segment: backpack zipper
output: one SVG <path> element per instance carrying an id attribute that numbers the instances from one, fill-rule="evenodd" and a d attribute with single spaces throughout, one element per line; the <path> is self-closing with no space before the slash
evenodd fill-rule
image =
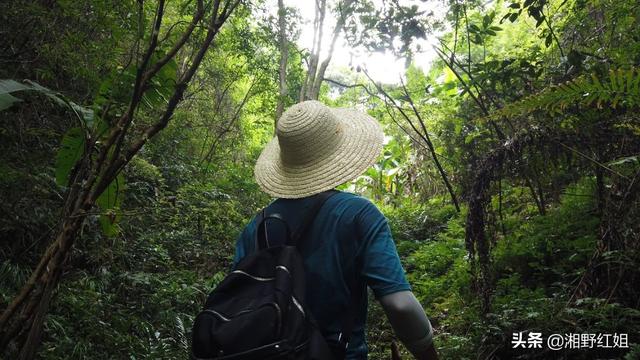
<path id="1" fill-rule="evenodd" d="M 240 270 L 235 270 L 230 273 L 235 274 L 241 274 L 249 277 L 255 280 L 260 281 L 272 281 L 276 278 L 272 277 L 263 277 L 255 276 L 244 271 Z"/>
<path id="2" fill-rule="evenodd" d="M 213 314 L 217 317 L 226 322 L 228 322 L 232 320 L 228 318 L 214 310 L 209 309 L 205 309 L 204 312 L 212 313 Z"/>
<path id="3" fill-rule="evenodd" d="M 206 312 L 211 313 L 220 319 L 225 322 L 229 322 L 234 318 L 249 312 L 256 310 L 258 308 L 250 308 L 239 311 L 241 312 L 236 313 L 232 316 L 228 317 L 216 311 L 211 309 L 206 309 L 202 311 Z M 270 302 L 263 305 L 264 306 L 273 306 L 277 313 L 276 329 L 276 333 L 280 335 L 281 321 L 282 317 L 282 313 L 281 309 L 278 304 L 274 302 Z"/>
<path id="4" fill-rule="evenodd" d="M 292 296 L 292 301 L 298 310 L 302 313 L 303 317 L 307 317 L 306 316 L 305 312 L 301 305 L 293 295 Z"/>
<path id="5" fill-rule="evenodd" d="M 282 265 L 277 265 L 276 268 L 277 271 L 279 269 L 284 271 L 290 276 L 291 276 L 290 272 L 287 267 L 286 267 Z"/>

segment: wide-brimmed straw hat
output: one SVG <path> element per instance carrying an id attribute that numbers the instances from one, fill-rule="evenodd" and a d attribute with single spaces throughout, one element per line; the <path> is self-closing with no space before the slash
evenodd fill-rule
<path id="1" fill-rule="evenodd" d="M 339 108 L 330 108 L 317 101 L 306 101 L 292 106 L 284 112 L 277 124 L 276 135 L 265 147 L 258 159 L 254 171 L 256 180 L 263 191 L 275 197 L 286 198 L 302 198 L 327 190 L 354 179 L 374 163 L 382 149 L 383 133 L 377 121 L 368 115 L 353 109 Z"/>

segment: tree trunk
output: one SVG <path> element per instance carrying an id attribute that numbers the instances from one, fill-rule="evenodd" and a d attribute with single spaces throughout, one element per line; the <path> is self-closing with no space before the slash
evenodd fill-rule
<path id="1" fill-rule="evenodd" d="M 284 111 L 285 101 L 288 91 L 286 80 L 286 74 L 288 55 L 288 42 L 286 36 L 286 10 L 283 3 L 283 0 L 278 0 L 279 45 L 280 49 L 279 76 L 279 92 L 274 123 L 274 135 L 276 130 L 278 120 Z"/>
<path id="2" fill-rule="evenodd" d="M 314 30 L 313 45 L 308 65 L 308 70 L 301 88 L 299 99 L 300 102 L 312 99 L 310 96 L 312 86 L 315 80 L 320 54 L 322 47 L 323 28 L 326 11 L 326 0 L 316 0 L 316 10 L 314 22 Z"/>
<path id="3" fill-rule="evenodd" d="M 308 95 L 309 99 L 318 100 L 321 85 L 324 79 L 324 75 L 329 64 L 332 58 L 337 40 L 344 27 L 346 20 L 346 16 L 348 16 L 351 7 L 355 0 L 346 0 L 341 6 L 339 10 L 339 16 L 335 27 L 333 31 L 332 39 L 330 45 L 329 52 L 327 56 L 320 65 L 320 66 L 317 70 L 313 84 L 310 84 L 310 90 Z"/>

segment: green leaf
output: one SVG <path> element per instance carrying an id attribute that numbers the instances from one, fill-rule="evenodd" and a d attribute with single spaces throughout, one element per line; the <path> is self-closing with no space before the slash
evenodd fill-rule
<path id="1" fill-rule="evenodd" d="M 490 16 L 489 15 L 485 15 L 483 18 L 483 28 L 487 28 L 490 24 L 492 20 Z"/>
<path id="2" fill-rule="evenodd" d="M 618 87 L 617 83 L 617 79 L 615 70 L 611 69 L 609 72 L 611 89 L 612 91 L 616 92 Z"/>
<path id="3" fill-rule="evenodd" d="M 518 9 L 520 8 L 520 4 L 518 3 L 511 3 L 509 6 L 509 8 Z"/>
<path id="4" fill-rule="evenodd" d="M 85 138 L 83 130 L 79 127 L 75 127 L 68 130 L 63 137 L 61 145 L 56 156 L 55 169 L 55 173 L 56 183 L 61 186 L 68 186 L 70 173 L 76 163 L 83 156 L 85 145 Z"/>
<path id="5" fill-rule="evenodd" d="M 634 73 L 633 69 L 631 69 L 626 71 L 626 90 L 627 92 L 631 92 L 632 87 L 634 78 Z"/>
<path id="6" fill-rule="evenodd" d="M 599 79 L 593 72 L 591 75 L 592 82 L 593 80 L 593 85 L 600 91 L 604 90 L 604 88 Z"/>
<path id="7" fill-rule="evenodd" d="M 178 68 L 176 60 L 172 59 L 164 65 L 152 80 L 152 87 L 143 95 L 143 104 L 147 105 L 150 108 L 152 108 L 166 104 L 173 93 L 174 87 L 177 81 L 177 74 Z M 154 62 L 162 58 L 165 54 L 159 51 L 154 56 Z"/>
<path id="8" fill-rule="evenodd" d="M 0 80 L 0 94 L 5 94 L 12 93 L 18 91 L 30 90 L 31 88 L 28 86 L 15 81 L 16 80 L 7 79 L 4 79 Z"/>
<path id="9" fill-rule="evenodd" d="M 622 92 L 626 91 L 625 90 L 625 79 L 624 74 L 625 76 L 625 70 L 621 68 L 619 68 L 616 72 L 618 87 L 617 91 Z"/>
<path id="10" fill-rule="evenodd" d="M 22 101 L 22 100 L 11 95 L 7 93 L 0 93 L 0 111 L 2 111 L 6 109 L 11 107 L 14 103 Z"/>
<path id="11" fill-rule="evenodd" d="M 104 213 L 99 216 L 99 222 L 105 235 L 111 237 L 116 236 L 118 231 L 116 224 L 118 223 L 122 216 L 120 209 L 124 193 L 125 183 L 123 174 L 119 174 L 107 187 L 101 195 L 97 198 L 96 203 Z"/>
<path id="12" fill-rule="evenodd" d="M 115 237 L 118 233 L 118 229 L 116 225 L 117 222 L 113 219 L 122 216 L 115 211 L 111 210 L 104 214 L 100 215 L 98 219 L 99 223 L 104 234 L 108 237 Z"/>
<path id="13" fill-rule="evenodd" d="M 11 106 L 16 102 L 21 101 L 21 100 L 9 94 L 12 93 L 22 91 L 35 91 L 48 97 L 61 106 L 66 107 L 72 111 L 84 125 L 91 127 L 93 123 L 93 110 L 85 108 L 70 101 L 61 94 L 57 92 L 42 86 L 35 82 L 29 80 L 25 80 L 26 84 L 21 83 L 8 79 L 0 80 L 0 111 L 1 111 Z"/>
<path id="14" fill-rule="evenodd" d="M 551 46 L 553 39 L 552 34 L 548 34 L 545 39 L 545 45 L 547 48 Z"/>
<path id="15" fill-rule="evenodd" d="M 640 87 L 640 70 L 635 70 L 637 71 L 630 70 L 633 74 L 634 77 L 635 75 L 635 79 L 629 90 L 630 92 L 638 97 L 640 97 Z"/>
<path id="16" fill-rule="evenodd" d="M 2 79 L 0 82 L 0 111 L 4 110 L 12 106 L 16 102 L 22 101 L 20 99 L 15 97 L 9 94 L 18 91 L 28 90 L 30 88 L 25 85 L 10 79 Z"/>

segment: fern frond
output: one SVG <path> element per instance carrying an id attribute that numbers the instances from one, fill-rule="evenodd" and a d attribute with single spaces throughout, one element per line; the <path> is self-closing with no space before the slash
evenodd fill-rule
<path id="1" fill-rule="evenodd" d="M 553 115 L 561 113 L 570 106 L 574 105 L 591 106 L 602 108 L 609 106 L 613 108 L 624 107 L 629 109 L 640 107 L 640 68 L 634 68 L 611 70 L 607 78 L 601 79 L 595 74 L 580 77 L 565 83 L 550 86 L 538 93 L 531 95 L 520 100 L 506 105 L 502 108 L 490 114 L 487 118 L 493 120 L 498 120 L 504 117 L 508 118 L 522 116 L 539 111 L 543 111 Z"/>

